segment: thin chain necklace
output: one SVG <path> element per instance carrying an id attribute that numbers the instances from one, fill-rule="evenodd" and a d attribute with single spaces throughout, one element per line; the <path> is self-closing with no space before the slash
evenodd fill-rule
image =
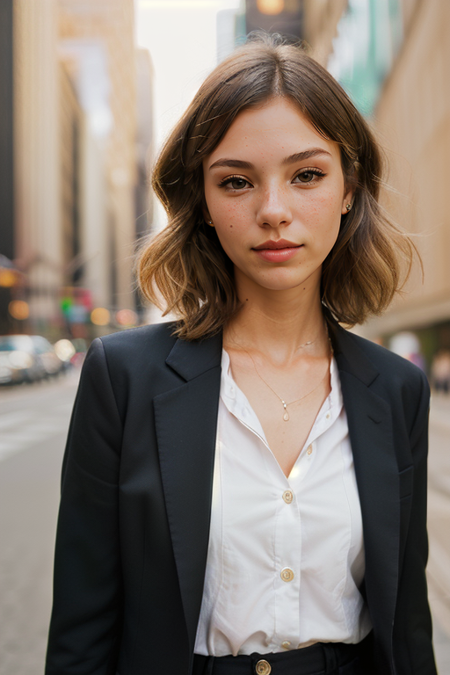
<path id="1" fill-rule="evenodd" d="M 322 384 L 328 375 L 333 354 L 333 349 L 326 324 L 325 324 L 328 340 L 330 347 L 330 357 L 325 375 L 313 389 L 299 398 L 291 402 L 287 402 L 281 397 L 278 394 L 265 379 L 261 375 L 252 356 L 245 348 L 241 347 L 249 356 L 253 364 L 256 373 L 262 381 L 280 401 L 284 409 L 283 418 L 286 422 L 290 420 L 289 413 L 287 409 L 290 406 L 306 398 L 316 391 Z M 302 344 L 298 348 L 311 344 L 318 339 L 318 336 L 315 340 Z"/>

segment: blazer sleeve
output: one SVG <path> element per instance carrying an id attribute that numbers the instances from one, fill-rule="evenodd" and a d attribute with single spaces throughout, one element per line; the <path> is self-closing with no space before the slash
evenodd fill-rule
<path id="1" fill-rule="evenodd" d="M 73 411 L 63 463 L 61 499 L 57 530 L 54 572 L 54 594 L 45 673 L 49 675 L 108 675 L 116 672 L 116 656 L 120 631 L 122 596 L 118 522 L 118 486 L 122 425 L 112 388 L 102 341 L 96 338 L 87 354 Z"/>
<path id="2" fill-rule="evenodd" d="M 430 399 L 429 388 L 426 378 L 422 375 L 422 393 L 410 437 L 413 466 L 413 487 L 411 495 L 404 496 L 403 500 L 411 499 L 411 509 L 402 568 L 400 572 L 400 581 L 394 629 L 394 657 L 398 675 L 437 675 L 432 645 L 432 627 L 427 595 L 427 586 L 425 572 L 428 555 L 428 540 L 426 526 L 427 498 L 427 466 L 429 403 Z"/>

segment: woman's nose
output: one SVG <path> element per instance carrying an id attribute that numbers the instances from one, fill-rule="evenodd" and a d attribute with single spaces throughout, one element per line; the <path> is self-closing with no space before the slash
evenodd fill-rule
<path id="1" fill-rule="evenodd" d="M 264 190 L 261 194 L 261 198 L 258 206 L 257 219 L 257 224 L 262 227 L 267 226 L 274 228 L 287 225 L 292 221 L 292 215 L 286 191 L 280 186 L 272 185 Z"/>

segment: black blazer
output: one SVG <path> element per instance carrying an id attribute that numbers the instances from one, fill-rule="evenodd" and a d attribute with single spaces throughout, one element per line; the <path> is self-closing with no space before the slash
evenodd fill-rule
<path id="1" fill-rule="evenodd" d="M 208 543 L 216 428 L 220 386 L 221 336 L 191 343 L 171 337 L 171 325 L 162 324 L 135 329 L 94 340 L 87 356 L 73 413 L 63 465 L 62 492 L 56 547 L 53 610 L 45 675 L 189 675 L 203 588 Z M 426 518 L 428 383 L 419 369 L 388 351 L 348 332 L 329 321 L 348 420 L 363 519 L 366 565 L 363 589 L 372 618 L 377 675 L 435 675 L 425 574 L 427 555 Z"/>

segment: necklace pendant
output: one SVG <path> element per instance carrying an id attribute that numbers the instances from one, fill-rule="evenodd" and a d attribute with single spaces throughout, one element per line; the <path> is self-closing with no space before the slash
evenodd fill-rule
<path id="1" fill-rule="evenodd" d="M 286 411 L 283 416 L 283 420 L 285 421 L 289 421 L 289 415 L 287 411 Z"/>

